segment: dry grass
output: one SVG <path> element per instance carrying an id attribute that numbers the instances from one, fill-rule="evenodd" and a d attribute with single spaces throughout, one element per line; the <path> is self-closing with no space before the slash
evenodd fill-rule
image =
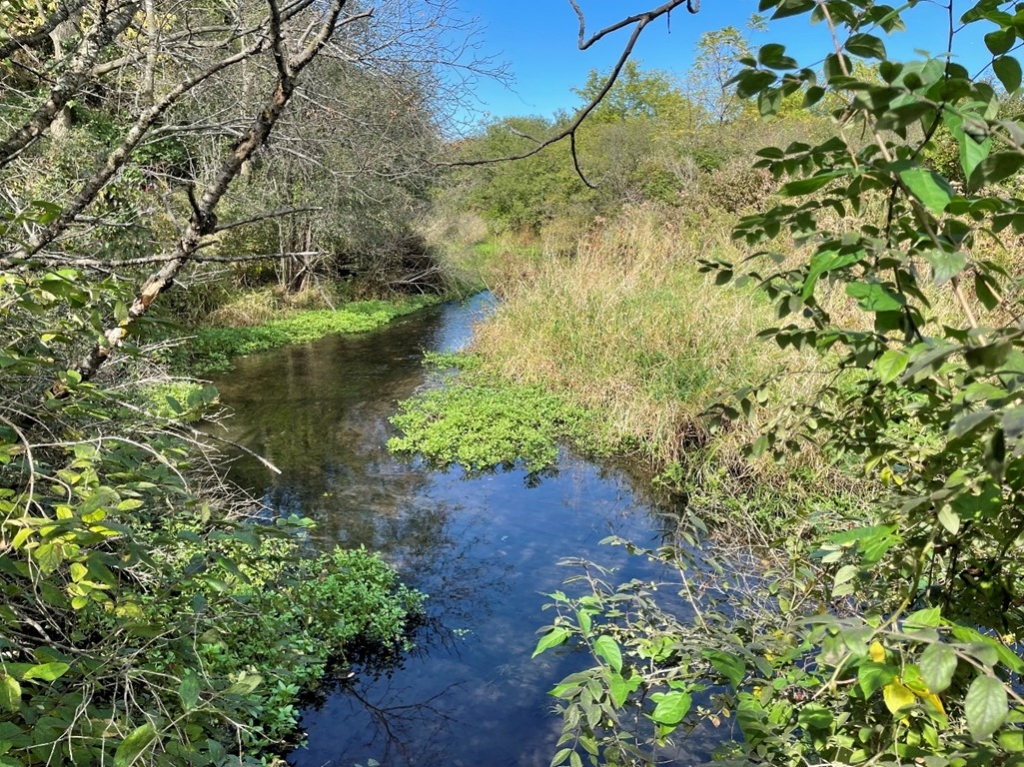
<path id="1" fill-rule="evenodd" d="M 521 261 L 515 279 L 502 283 L 503 302 L 493 319 L 479 328 L 476 345 L 486 364 L 508 379 L 527 384 L 542 384 L 604 414 L 614 434 L 627 443 L 634 442 L 659 464 L 681 459 L 691 448 L 709 445 L 708 424 L 702 414 L 707 407 L 741 386 L 758 383 L 793 362 L 795 357 L 755 338 L 771 320 L 770 308 L 750 290 L 715 287 L 713 279 L 698 272 L 698 258 L 735 258 L 739 255 L 730 241 L 728 225 L 713 225 L 700 229 L 686 228 L 657 208 L 635 208 L 582 238 L 573 258 L 548 257 Z M 757 427 L 731 429 L 729 438 L 716 449 L 737 459 L 740 445 Z M 782 385 L 796 387 L 805 385 L 803 376 L 788 376 Z M 813 366 L 813 359 L 800 359 L 794 363 L 805 369 Z"/>
<path id="2" fill-rule="evenodd" d="M 260 326 L 294 312 L 333 309 L 343 300 L 330 288 L 317 286 L 298 293 L 289 293 L 279 288 L 265 288 L 255 291 L 242 293 L 232 300 L 213 311 L 204 321 L 205 326 L 239 328 Z"/>

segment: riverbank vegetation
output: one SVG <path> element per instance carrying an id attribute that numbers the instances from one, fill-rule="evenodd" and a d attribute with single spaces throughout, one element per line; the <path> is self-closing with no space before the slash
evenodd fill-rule
<path id="1" fill-rule="evenodd" d="M 390 300 L 352 301 L 335 308 L 275 313 L 272 317 L 253 325 L 220 327 L 213 325 L 196 329 L 193 337 L 171 351 L 171 368 L 197 374 L 228 371 L 233 358 L 287 345 L 307 343 L 330 334 L 367 332 L 382 326 L 395 319 L 439 302 L 440 296 L 435 294 L 401 297 Z M 240 301 L 250 300 L 244 296 Z"/>
<path id="2" fill-rule="evenodd" d="M 272 519 L 258 502 L 225 481 L 218 441 L 189 425 L 217 408 L 217 392 L 188 380 L 198 357 L 223 363 L 227 356 L 342 329 L 367 329 L 431 300 L 415 296 L 443 291 L 446 280 L 417 228 L 434 172 L 428 160 L 442 145 L 440 127 L 455 106 L 452 76 L 488 70 L 463 43 L 474 27 L 443 0 L 412 14 L 404 3 L 380 2 L 371 14 L 344 2 L 179 4 L 64 0 L 48 4 L 0 3 L 0 567 L 0 765 L 266 764 L 298 738 L 298 696 L 358 650 L 403 651 L 423 598 L 403 588 L 391 566 L 366 551 L 314 551 L 305 519 Z M 398 298 L 397 303 L 358 303 L 338 313 L 279 316 L 281 307 L 308 306 L 311 295 L 334 307 L 354 299 Z M 249 326 L 229 332 L 195 330 L 217 322 Z"/>
<path id="3" fill-rule="evenodd" d="M 703 542 L 702 506 L 692 503 L 674 542 L 643 553 L 673 565 L 679 577 L 671 584 L 617 583 L 615 574 L 589 562 L 553 598 L 554 618 L 542 631 L 538 653 L 570 645 L 592 655 L 593 667 L 565 679 L 552 690 L 566 725 L 552 764 L 653 764 L 696 727 L 736 727 L 718 756 L 729 763 L 966 765 L 1017 762 L 1022 752 L 1021 641 L 1021 451 L 1020 212 L 1019 19 L 1002 3 L 940 10 L 954 48 L 967 32 L 984 33 L 993 78 L 972 77 L 953 57 L 894 60 L 887 52 L 885 34 L 915 25 L 915 10 L 845 2 L 766 2 L 778 18 L 808 15 L 831 28 L 833 46 L 805 69 L 775 42 L 744 51 L 731 82 L 768 119 L 753 157 L 728 140 L 751 125 L 750 107 L 735 105 L 712 133 L 697 107 L 657 88 L 627 90 L 645 79 L 640 70 L 627 71 L 605 113 L 575 135 L 579 170 L 593 185 L 581 187 L 572 162 L 546 148 L 512 169 L 491 165 L 465 185 L 465 198 L 501 240 L 529 239 L 541 255 L 492 267 L 493 286 L 508 299 L 478 336 L 480 363 L 515 383 L 539 383 L 624 425 L 655 460 L 685 459 L 677 475 L 685 483 L 697 477 L 685 464 L 695 452 L 712 455 L 706 465 L 757 481 L 782 473 L 827 496 L 846 486 L 860 497 L 853 514 L 823 503 L 824 525 L 801 529 L 799 506 L 780 519 L 755 569 L 734 549 L 724 558 Z M 559 128 L 559 122 L 524 117 L 497 123 L 461 149 L 470 160 L 481 147 L 522 154 Z"/>
<path id="4" fill-rule="evenodd" d="M 216 392 L 183 379 L 154 395 L 172 367 L 223 366 L 231 356 L 340 330 L 375 326 L 459 282 L 488 284 L 503 300 L 476 340 L 474 369 L 404 408 L 394 447 L 478 470 L 523 459 L 531 471 L 553 463 L 559 441 L 637 454 L 690 501 L 674 540 L 648 552 L 679 574 L 668 599 L 650 584 L 624 583 L 591 562 L 557 594 L 537 652 L 573 645 L 594 662 L 553 689 L 566 726 L 554 763 L 648 764 L 691 728 L 735 723 L 737 735 L 721 751 L 727 763 L 1015 765 L 1024 751 L 1021 644 L 1024 336 L 1019 319 L 1021 259 L 1020 13 L 1008 3 L 978 1 L 961 19 L 966 31 L 981 29 L 994 80 L 974 77 L 950 57 L 895 61 L 883 36 L 915 22 L 898 9 L 847 0 L 762 0 L 779 17 L 809 15 L 831 28 L 834 47 L 803 69 L 779 44 L 754 45 L 734 27 L 704 35 L 686 81 L 627 60 L 617 82 L 573 133 L 575 154 L 540 143 L 573 123 L 571 115 L 507 117 L 455 142 L 441 128 L 458 90 L 439 67 L 447 61 L 472 74 L 487 65 L 461 59 L 467 27 L 446 0 L 425 4 L 425 15 L 385 0 L 371 13 L 341 1 L 202 5 L 67 0 L 50 5 L 0 4 L 0 183 L 0 592 L 0 765 L 259 763 L 295 736 L 297 695 L 364 641 L 401 649 L 422 605 L 387 564 L 365 551 L 312 553 L 303 519 L 274 519 L 225 481 L 214 445 L 188 424 L 216 405 Z M 726 537 L 769 545 L 717 558 L 704 537 L 711 514 Z M 281 309 L 343 294 L 344 310 L 280 317 Z M 598 72 L 576 94 L 586 104 L 604 93 Z M 432 159 L 456 162 L 441 178 Z M 399 303 L 347 303 L 387 295 Z M 948 39 L 960 38 L 950 5 Z"/>

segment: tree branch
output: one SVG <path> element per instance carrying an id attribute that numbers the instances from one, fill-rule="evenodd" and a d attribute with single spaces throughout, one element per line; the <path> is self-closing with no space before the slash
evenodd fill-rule
<path id="1" fill-rule="evenodd" d="M 91 379 L 121 343 L 136 320 L 143 316 L 159 294 L 168 289 L 181 269 L 195 258 L 204 238 L 216 230 L 215 208 L 242 167 L 267 140 L 295 91 L 298 75 L 323 47 L 340 26 L 360 17 L 370 16 L 368 12 L 338 21 L 347 0 L 333 0 L 324 12 L 324 20 L 317 35 L 287 69 L 278 71 L 278 77 L 267 101 L 256 117 L 248 131 L 224 160 L 214 179 L 205 189 L 172 257 L 143 283 L 124 320 L 104 333 L 105 343 L 98 344 L 75 368 L 83 380 Z M 272 16 L 279 11 L 275 0 L 267 0 Z M 51 391 L 54 396 L 64 396 L 60 384 L 55 384 Z"/>
<path id="2" fill-rule="evenodd" d="M 138 3 L 130 3 L 112 18 L 105 13 L 100 13 L 83 37 L 70 69 L 58 77 L 47 99 L 20 128 L 0 144 L 0 169 L 9 164 L 47 129 L 70 101 L 90 79 L 90 70 L 96 59 L 107 45 L 130 24 L 138 8 Z"/>
<path id="3" fill-rule="evenodd" d="M 69 18 L 86 4 L 87 0 L 72 0 L 68 2 L 59 2 L 53 13 L 34 30 L 24 35 L 11 38 L 0 45 L 0 60 L 6 59 L 16 51 L 34 48 L 47 39 L 54 29 Z"/>

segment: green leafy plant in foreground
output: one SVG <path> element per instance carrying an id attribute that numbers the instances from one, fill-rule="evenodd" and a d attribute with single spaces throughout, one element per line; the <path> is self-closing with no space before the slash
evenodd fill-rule
<path id="1" fill-rule="evenodd" d="M 805 107 L 838 102 L 836 135 L 820 143 L 763 149 L 760 164 L 784 182 L 774 207 L 742 220 L 734 233 L 755 251 L 745 263 L 705 262 L 721 283 L 752 280 L 775 305 L 779 322 L 762 334 L 785 348 L 814 349 L 835 366 L 811 400 L 785 404 L 750 452 L 782 456 L 807 441 L 885 482 L 890 492 L 870 518 L 812 544 L 786 537 L 778 564 L 745 579 L 724 568 L 710 578 L 675 550 L 651 553 L 674 564 L 689 618 L 646 583 L 617 586 L 588 572 L 579 596 L 554 595 L 560 616 L 544 633 L 539 650 L 571 640 L 589 648 L 597 665 L 556 687 L 565 719 L 565 743 L 553 763 L 579 763 L 581 751 L 594 763 L 645 764 L 700 721 L 735 721 L 738 737 L 722 747 L 722 759 L 779 764 L 1019 764 L 1024 758 L 1021 637 L 1024 633 L 1024 525 L 1024 334 L 1019 314 L 1020 286 L 1005 250 L 1024 226 L 1024 203 L 1013 190 L 1024 161 L 1024 124 L 1004 110 L 995 86 L 968 73 L 953 57 L 896 62 L 888 56 L 883 34 L 904 27 L 904 10 L 857 0 L 761 0 L 778 17 L 806 15 L 830 27 L 835 45 L 817 69 L 802 66 L 778 44 L 765 44 L 734 79 L 740 96 L 756 98 L 763 114 L 776 113 L 784 97 L 803 96 Z M 998 83 L 1010 94 L 1021 86 L 1020 44 L 1024 12 L 1019 4 L 982 0 L 950 12 L 950 40 L 981 29 Z M 957 187 L 927 163 L 929 147 L 941 129 L 956 140 L 964 185 Z M 724 419 L 735 419 L 759 405 L 761 388 L 753 387 L 718 409 Z"/>
<path id="2" fill-rule="evenodd" d="M 251 501 L 215 482 L 190 428 L 180 428 L 175 418 L 211 405 L 216 392 L 186 385 L 162 400 L 130 378 L 114 386 L 85 380 L 62 362 L 82 350 L 82 327 L 99 329 L 102 318 L 94 303 L 115 306 L 124 289 L 116 282 L 87 281 L 73 270 L 0 274 L 0 402 L 0 736 L 0 766 L 13 767 L 48 764 L 183 765 L 259 764 L 296 738 L 299 691 L 318 684 L 329 661 L 343 662 L 362 643 L 402 650 L 422 599 L 399 584 L 394 569 L 366 551 L 334 551 L 318 557 L 307 552 L 307 522 L 296 518 L 257 522 L 248 517 Z"/>

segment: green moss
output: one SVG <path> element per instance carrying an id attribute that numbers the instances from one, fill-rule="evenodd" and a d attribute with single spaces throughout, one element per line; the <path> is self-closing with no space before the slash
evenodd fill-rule
<path id="1" fill-rule="evenodd" d="M 442 299 L 435 296 L 417 296 L 394 301 L 377 300 L 348 303 L 335 311 L 327 310 L 304 311 L 254 327 L 226 328 L 205 328 L 198 331 L 194 340 L 177 348 L 173 353 L 172 366 L 177 369 L 197 373 L 221 372 L 230 369 L 232 358 L 288 345 L 306 343 L 334 333 L 358 333 L 375 329 L 398 317 L 437 303 Z"/>

